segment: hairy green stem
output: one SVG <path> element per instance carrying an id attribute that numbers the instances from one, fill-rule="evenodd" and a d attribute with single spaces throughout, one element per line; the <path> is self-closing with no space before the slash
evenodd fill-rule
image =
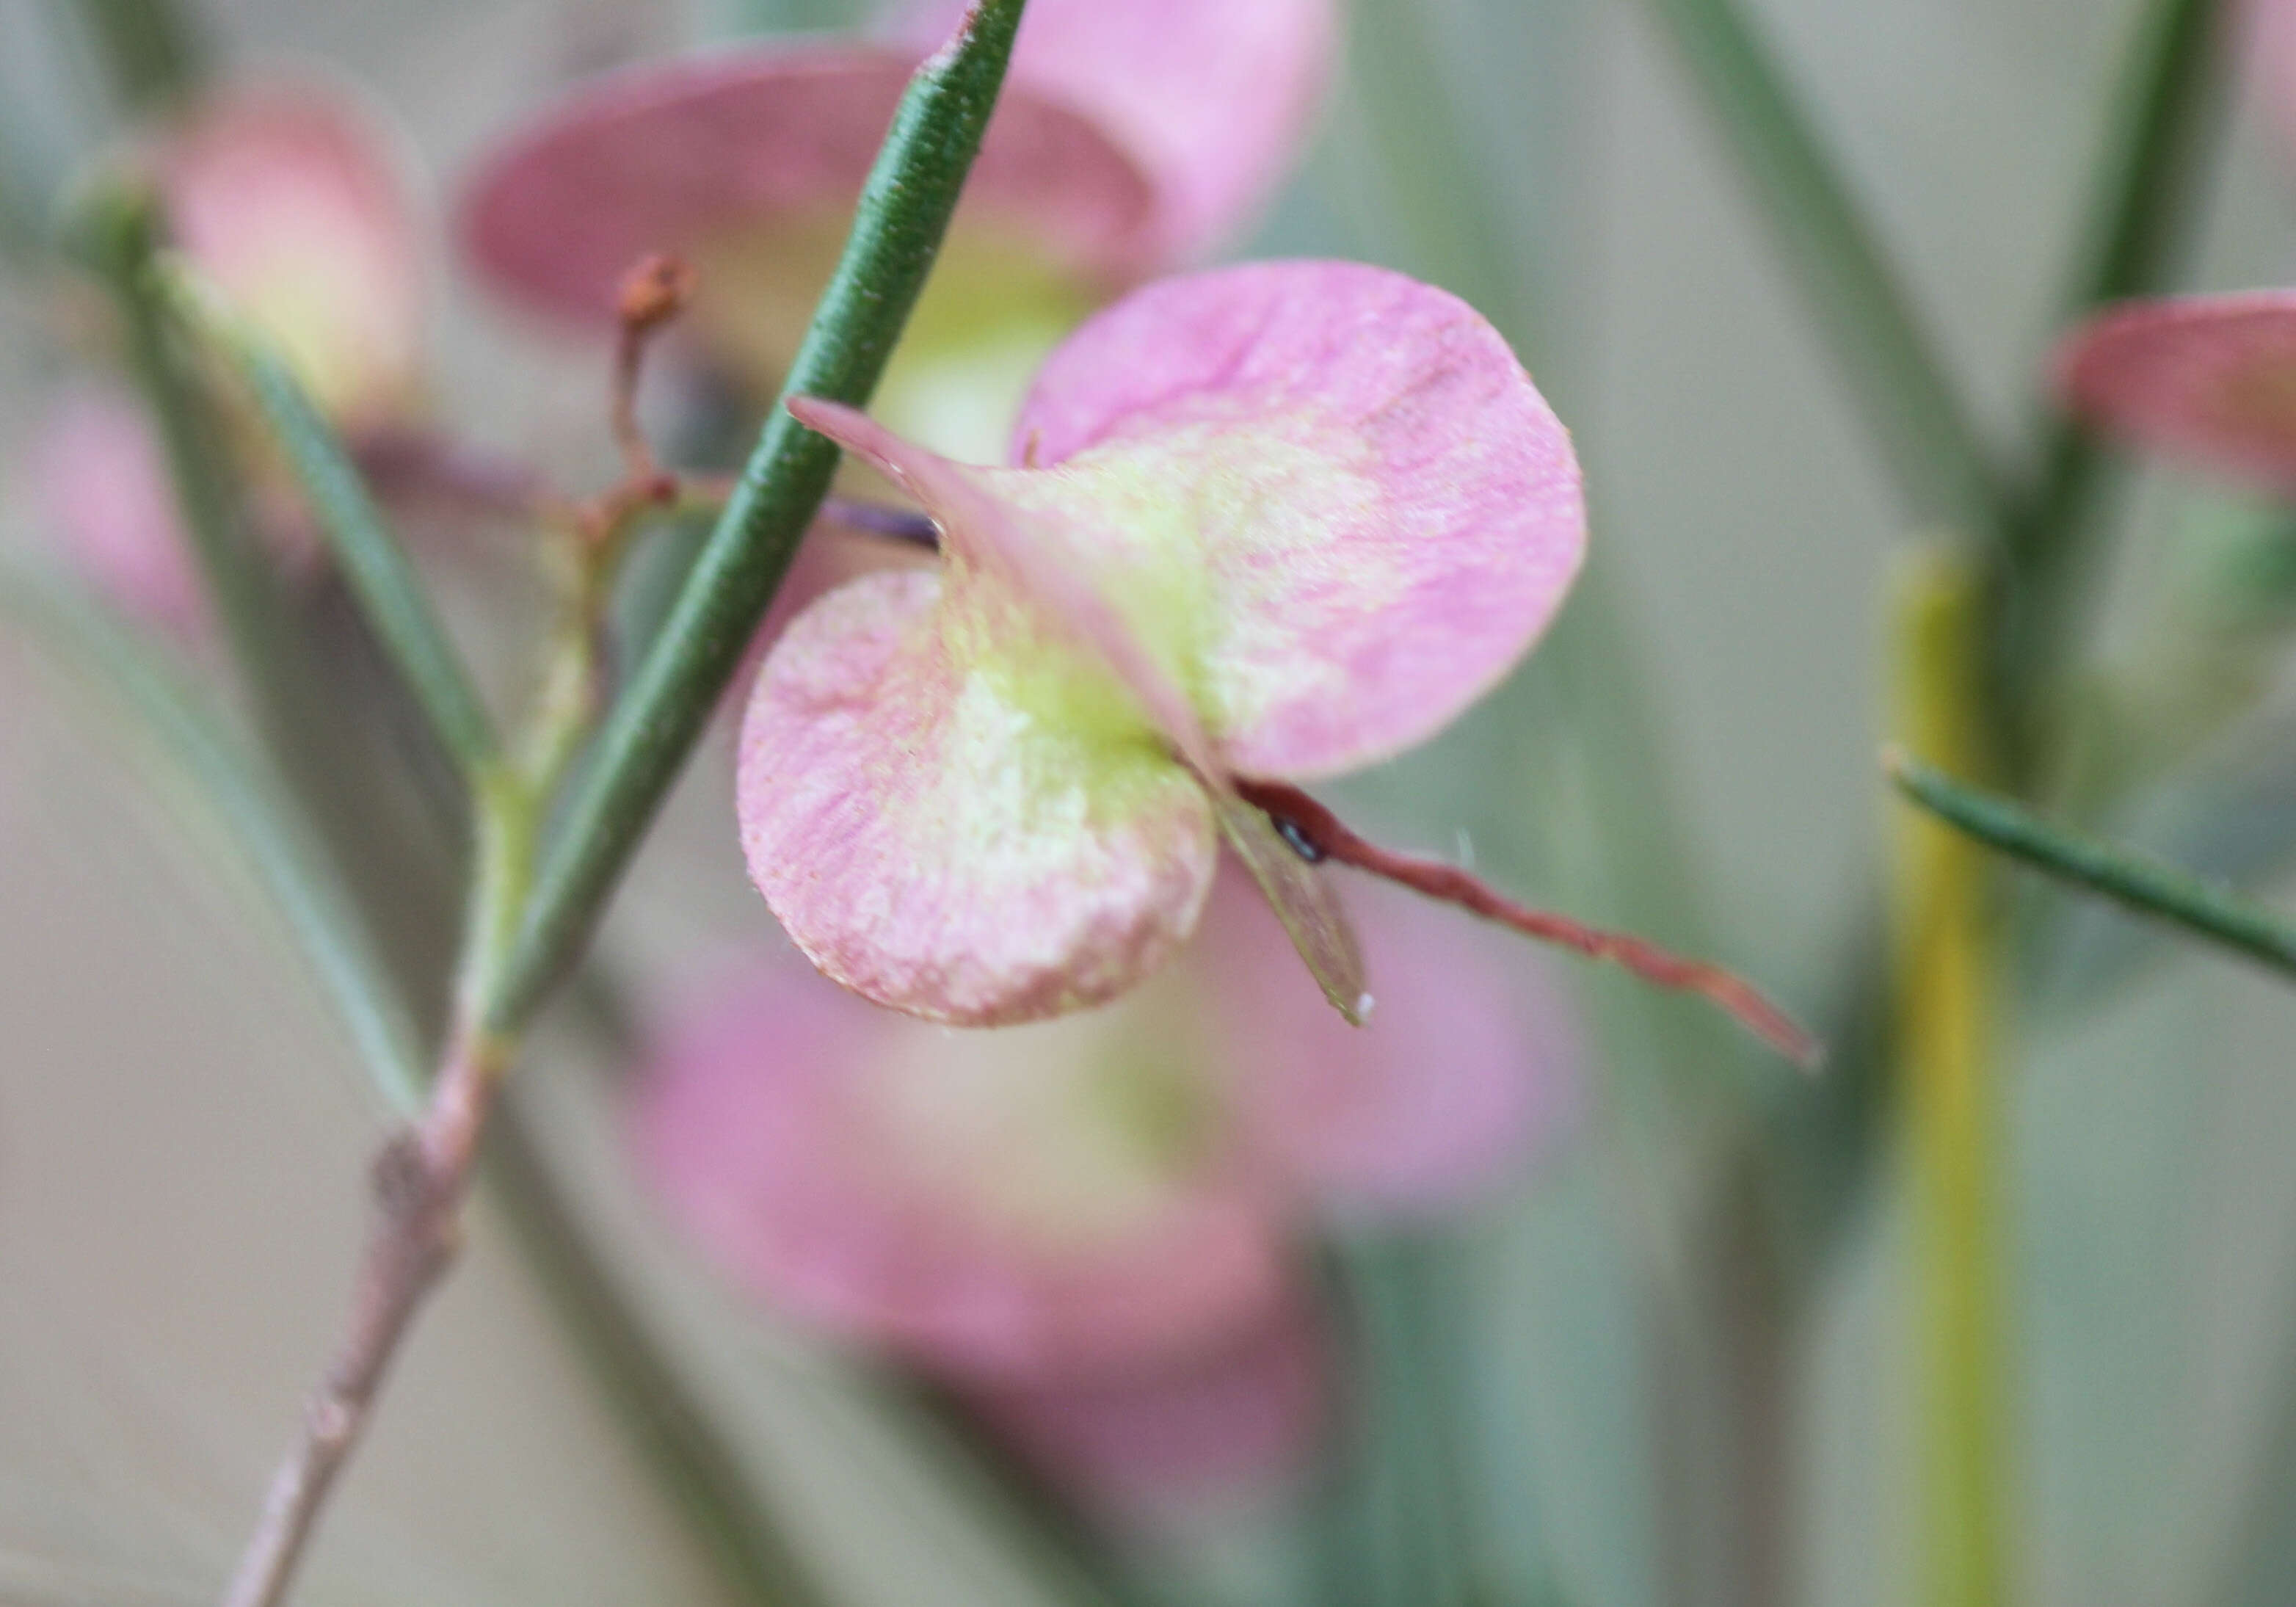
<path id="1" fill-rule="evenodd" d="M 612 708 L 543 863 L 524 930 L 491 1017 L 497 1024 L 522 1021 L 580 947 L 734 673 L 832 479 L 839 455 L 832 443 L 800 425 L 776 403 L 734 492 L 653 644 Z M 861 405 L 873 390 L 925 283 L 994 105 L 1022 11 L 1022 0 L 980 0 L 954 40 L 917 71 L 863 192 L 850 238 L 786 381 L 782 398 L 803 395 Z"/>
<path id="2" fill-rule="evenodd" d="M 297 940 L 342 1021 L 371 1083 L 394 1114 L 409 1119 L 422 1111 L 429 1074 L 400 983 L 386 967 L 293 804 L 280 796 L 256 758 L 194 696 L 157 652 L 93 600 L 65 582 L 10 562 L 0 564 L 0 611 L 17 620 L 69 670 L 119 701 L 214 808 Z M 631 1308 L 591 1227 L 573 1208 L 517 1101 L 498 1111 L 482 1175 L 576 1350 L 589 1365 L 603 1393 L 662 1479 L 739 1601 L 755 1607 L 799 1607 L 819 1599 L 745 1474 L 654 1335 Z"/>
<path id="3" fill-rule="evenodd" d="M 2005 797 L 1972 788 L 1897 750 L 1886 751 L 1883 767 L 1906 796 L 1968 835 L 2051 875 L 2296 977 L 2296 925 L 2268 906 L 2132 847 L 2052 824 Z"/>
<path id="4" fill-rule="evenodd" d="M 283 1599 L 332 1485 L 370 1412 L 384 1371 L 444 1269 L 486 1118 L 528 1018 L 559 972 L 574 957 L 723 690 L 831 480 L 838 451 L 777 407 L 655 644 L 613 709 L 535 886 L 533 835 L 542 804 L 512 767 L 490 760 L 473 767 L 480 849 L 447 1054 L 422 1116 L 384 1152 L 380 1213 L 336 1356 L 284 1460 L 226 1599 L 234 1607 L 273 1607 Z M 865 402 L 922 287 L 993 108 L 1021 12 L 1022 0 L 978 0 L 950 44 L 918 70 L 863 193 L 853 234 L 783 391 Z"/>

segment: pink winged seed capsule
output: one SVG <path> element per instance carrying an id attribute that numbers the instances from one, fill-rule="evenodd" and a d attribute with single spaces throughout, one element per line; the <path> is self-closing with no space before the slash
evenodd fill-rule
<path id="1" fill-rule="evenodd" d="M 1358 1006 L 1360 968 L 1324 881 L 1278 840 L 1267 817 L 1236 799 L 1233 777 L 1309 780 L 1374 763 L 1426 739 L 1492 685 L 1544 630 L 1577 573 L 1587 533 L 1578 466 L 1567 435 L 1498 334 L 1456 297 L 1389 271 L 1342 262 L 1250 265 L 1161 282 L 1086 324 L 1046 360 L 1021 416 L 1013 469 L 960 465 L 903 441 L 851 409 L 799 399 L 799 418 L 868 457 L 921 502 L 943 531 L 941 570 L 865 577 L 824 597 L 792 622 L 760 672 L 742 734 L 737 807 L 751 876 L 797 945 L 831 978 L 882 1004 L 951 1023 L 1006 1025 L 1111 999 L 1159 966 L 1197 924 L 1224 835 L 1253 872 L 1335 1004 Z"/>
<path id="2" fill-rule="evenodd" d="M 2129 441 L 2273 490 L 2296 495 L 2296 289 L 2134 301 L 2108 310 L 2076 329 L 2060 351 L 2059 370 L 2062 389 L 2075 409 Z"/>

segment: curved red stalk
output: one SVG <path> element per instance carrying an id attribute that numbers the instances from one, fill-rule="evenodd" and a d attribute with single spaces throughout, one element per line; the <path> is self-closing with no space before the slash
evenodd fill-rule
<path id="1" fill-rule="evenodd" d="M 1289 841 L 1309 859 L 1327 858 L 1383 877 L 1432 898 L 1449 903 L 1534 939 L 1568 947 L 1592 958 L 1610 961 L 1656 986 L 1699 995 L 1724 1009 L 1751 1031 L 1805 1070 L 1815 1070 L 1824 1059 L 1821 1043 L 1750 982 L 1718 966 L 1685 958 L 1638 938 L 1584 925 L 1564 915 L 1530 907 L 1503 896 L 1470 873 L 1447 863 L 1386 849 L 1359 836 L 1308 793 L 1285 783 L 1236 778 L 1238 794 L 1268 814 Z"/>

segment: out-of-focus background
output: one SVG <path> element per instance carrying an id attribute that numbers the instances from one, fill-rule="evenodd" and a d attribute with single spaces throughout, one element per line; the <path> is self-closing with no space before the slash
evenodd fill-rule
<path id="1" fill-rule="evenodd" d="M 1820 341 L 1648 8 L 1621 0 L 1356 0 L 1344 85 L 1251 253 L 1364 256 L 1459 289 L 1513 337 L 1584 454 L 1599 564 L 1562 634 L 1599 607 L 1605 645 L 1559 640 L 1585 722 L 1546 743 L 1554 677 L 1526 676 L 1435 746 L 1350 794 L 1431 849 L 1469 833 L 1484 867 L 1546 902 L 1636 908 L 1620 881 L 1667 878 L 1665 924 L 1816 1013 L 1881 844 L 1886 576 L 1910 529 Z M 66 677 L 12 650 L 0 674 L 0 1600 L 152 1604 L 204 1600 L 229 1561 L 343 1299 L 378 1120 L 341 1037 L 247 874 L 168 770 Z M 2296 1085 L 2288 1059 L 2296 999 L 2235 964 L 2177 955 L 2064 1012 L 2035 1004 L 2017 1021 L 2006 1200 L 2013 1570 L 2030 1603 L 2263 1603 L 2296 1594 L 2296 1562 L 2267 1542 L 2296 1532 Z M 1661 1075 L 1595 1080 L 1583 1126 L 1472 1221 L 1491 1484 L 1476 1519 L 1496 1578 L 1577 1607 L 1733 1600 L 1703 1570 L 1732 1546 L 1684 1514 L 1721 1442 L 1671 1431 L 1661 1332 L 1716 1272 L 1712 1246 L 1681 1224 L 1669 1145 L 1707 1107 L 1706 1065 L 1674 1062 Z M 1840 155 L 1988 426 L 2013 439 L 2036 394 L 2106 92 L 2137 0 L 1760 0 L 1751 7 Z M 624 1426 L 601 1406 L 500 1222 L 481 1205 L 465 1260 L 408 1349 L 308 1575 L 311 1603 L 705 1603 L 718 1588 Z M 935 1472 L 938 1455 L 826 1349 L 721 1287 L 629 1189 L 594 1077 L 534 1078 L 523 1098 L 699 1374 L 721 1438 L 850 1602 L 1037 1600 L 1029 1531 Z M 842 21 L 832 0 L 206 1 L 196 12 L 234 58 L 327 62 L 398 115 L 442 193 L 496 132 L 576 76 L 707 37 Z M 1888 1153 L 1814 1285 L 1781 1423 L 1798 1469 L 1783 1600 L 1876 1605 L 1915 1600 L 1907 1260 Z M 579 479 L 598 361 L 487 299 L 433 242 L 439 409 Z M 724 754 L 706 755 L 608 929 L 608 952 L 657 980 L 770 927 L 722 824 Z M 2296 245 L 2296 156 L 2249 86 L 2185 280 L 2210 288 L 2284 282 Z M 51 140 L 84 137 L 94 70 L 62 0 L 0 0 L 0 112 Z M 1280 1527 L 1248 1516 L 1151 1544 L 1176 1600 L 1277 1600 L 1308 1567 Z M 15 275 L 0 282 L 0 463 L 20 463 L 62 358 L 48 300 Z M 1624 873 L 1595 843 L 1617 806 L 1578 778 L 1602 743 L 1679 831 L 1688 882 L 1630 845 Z M 2102 652 L 2136 636 L 2175 488 L 2145 483 L 2118 549 Z M 1532 778 L 1556 814 L 1512 849 L 1488 824 Z M 38 515 L 19 475 L 0 471 L 12 539 Z"/>

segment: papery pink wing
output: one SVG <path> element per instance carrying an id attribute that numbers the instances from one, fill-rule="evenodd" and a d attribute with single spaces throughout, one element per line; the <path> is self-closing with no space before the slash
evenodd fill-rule
<path id="1" fill-rule="evenodd" d="M 1262 813 L 1239 799 L 1182 683 L 1190 667 L 1177 649 L 1160 652 L 1150 635 L 1157 621 L 1125 603 L 1127 592 L 1153 590 L 1155 579 L 1145 569 L 1128 570 L 1113 541 L 1092 539 L 1113 533 L 1089 522 L 1093 512 L 1049 504 L 1043 513 L 1009 499 L 1040 476 L 986 471 L 955 463 L 901 439 L 855 409 L 800 397 L 788 403 L 793 416 L 867 458 L 914 496 L 934 517 L 951 562 L 1006 592 L 1051 633 L 1111 675 L 1205 789 L 1222 836 L 1246 865 L 1331 1004 L 1350 1022 L 1361 1021 L 1365 989 L 1364 969 L 1353 932 L 1319 871 L 1298 858 Z"/>
<path id="2" fill-rule="evenodd" d="M 2277 290 L 2131 302 L 2109 310 L 2076 329 L 2060 351 L 2059 370 L 2063 392 L 2078 412 L 2129 442 L 2274 488 L 2296 492 L 2296 291 Z"/>
<path id="3" fill-rule="evenodd" d="M 1334 0 L 1030 0 L 1015 47 L 1012 81 L 1092 116 L 1138 159 L 1157 190 L 1159 256 L 1166 266 L 1184 266 L 1242 231 L 1300 159 L 1338 55 L 1339 18 Z M 920 47 L 946 35 L 964 9 L 964 0 L 923 0 L 896 22 L 897 37 Z"/>
<path id="4" fill-rule="evenodd" d="M 1441 1208 L 1474 1195 L 1549 1143 L 1574 1117 L 1585 1074 L 1583 1039 L 1566 1000 L 1534 957 L 1462 914 L 1358 877 L 1344 888 L 1376 987 L 1376 1003 L 1365 1027 L 1352 1029 L 1334 1019 L 1300 972 L 1273 918 L 1235 874 L 1223 873 L 1187 961 L 1223 1030 L 1240 1124 L 1260 1155 L 1305 1193 L 1342 1206 Z"/>
<path id="5" fill-rule="evenodd" d="M 856 408 L 802 396 L 787 404 L 793 417 L 863 456 L 910 494 L 933 516 L 951 555 L 981 570 L 1032 606 L 1047 629 L 1065 635 L 1078 651 L 1104 663 L 1184 760 L 1216 786 L 1222 774 L 1193 706 L 1169 666 L 1128 621 L 1109 582 L 1122 578 L 1092 572 L 1071 529 L 1058 521 L 1038 520 L 997 496 L 996 478 L 906 441 Z"/>
<path id="6" fill-rule="evenodd" d="M 324 408 L 372 421 L 409 403 L 421 356 L 422 239 L 404 142 L 379 112 L 348 88 L 316 80 L 234 86 L 199 104 L 188 121 L 167 138 L 159 158 L 160 185 L 172 237 L 238 308 L 280 346 Z"/>
<path id="7" fill-rule="evenodd" d="M 1000 1438 L 1064 1496 L 1115 1526 L 1152 1528 L 1234 1507 L 1291 1485 L 1312 1466 L 1330 1400 L 1326 1356 L 1313 1312 L 1297 1297 L 1267 1322 L 1210 1351 L 1107 1380 L 1076 1384 L 965 1389 L 960 1394 L 991 1435 Z"/>
<path id="8" fill-rule="evenodd" d="M 747 1287 L 813 1322 L 973 1381 L 1040 1384 L 1132 1373 L 1253 1329 L 1279 1300 L 1283 1281 L 1276 1220 L 1256 1189 L 1226 1168 L 1216 1146 L 1159 1158 L 1152 1095 L 1142 1108 L 1152 1128 L 1138 1139 L 1123 1125 L 1123 1082 L 1095 1083 L 1098 1062 L 1125 1045 L 1088 1019 L 996 1033 L 953 1033 L 870 1007 L 783 956 L 760 956 L 689 1008 L 638 1086 L 632 1114 L 644 1171 L 682 1226 Z M 1152 1032 L 1157 1023 L 1135 1017 L 1127 1034 Z"/>
<path id="9" fill-rule="evenodd" d="M 1075 522 L 1160 520 L 1168 542 L 1194 542 L 1204 574 L 1200 705 L 1227 766 L 1239 774 L 1301 779 L 1357 768 L 1423 741 L 1495 683 L 1530 646 L 1560 605 L 1583 556 L 1587 522 L 1571 442 L 1496 332 L 1456 298 L 1399 275 L 1353 263 L 1285 262 L 1247 266 L 1166 281 L 1136 292 L 1086 324 L 1044 365 L 1016 431 L 1014 457 L 1062 470 L 1041 480 Z"/>
<path id="10" fill-rule="evenodd" d="M 1113 998 L 1158 967 L 1193 928 L 1215 865 L 1213 827 L 1203 791 L 1111 682 L 992 586 L 964 585 L 946 597 L 941 576 L 914 571 L 867 576 L 828 594 L 791 624 L 760 674 L 743 726 L 736 780 L 742 844 L 752 878 L 791 937 L 828 976 L 869 997 L 916 1015 L 974 1026 L 1035 1020 Z"/>
<path id="11" fill-rule="evenodd" d="M 501 290 L 526 305 L 575 322 L 610 325 L 620 275 L 648 251 L 686 251 L 718 234 L 850 213 L 919 54 L 847 44 L 754 46 L 627 70 L 580 87 L 514 131 L 488 154 L 463 194 L 460 234 L 470 259 Z M 1123 284 L 1139 276 L 1146 247 L 1149 191 L 1131 160 L 1079 114 L 1021 93 L 1002 96 L 960 206 L 960 221 L 1022 236 L 1090 282 Z"/>

